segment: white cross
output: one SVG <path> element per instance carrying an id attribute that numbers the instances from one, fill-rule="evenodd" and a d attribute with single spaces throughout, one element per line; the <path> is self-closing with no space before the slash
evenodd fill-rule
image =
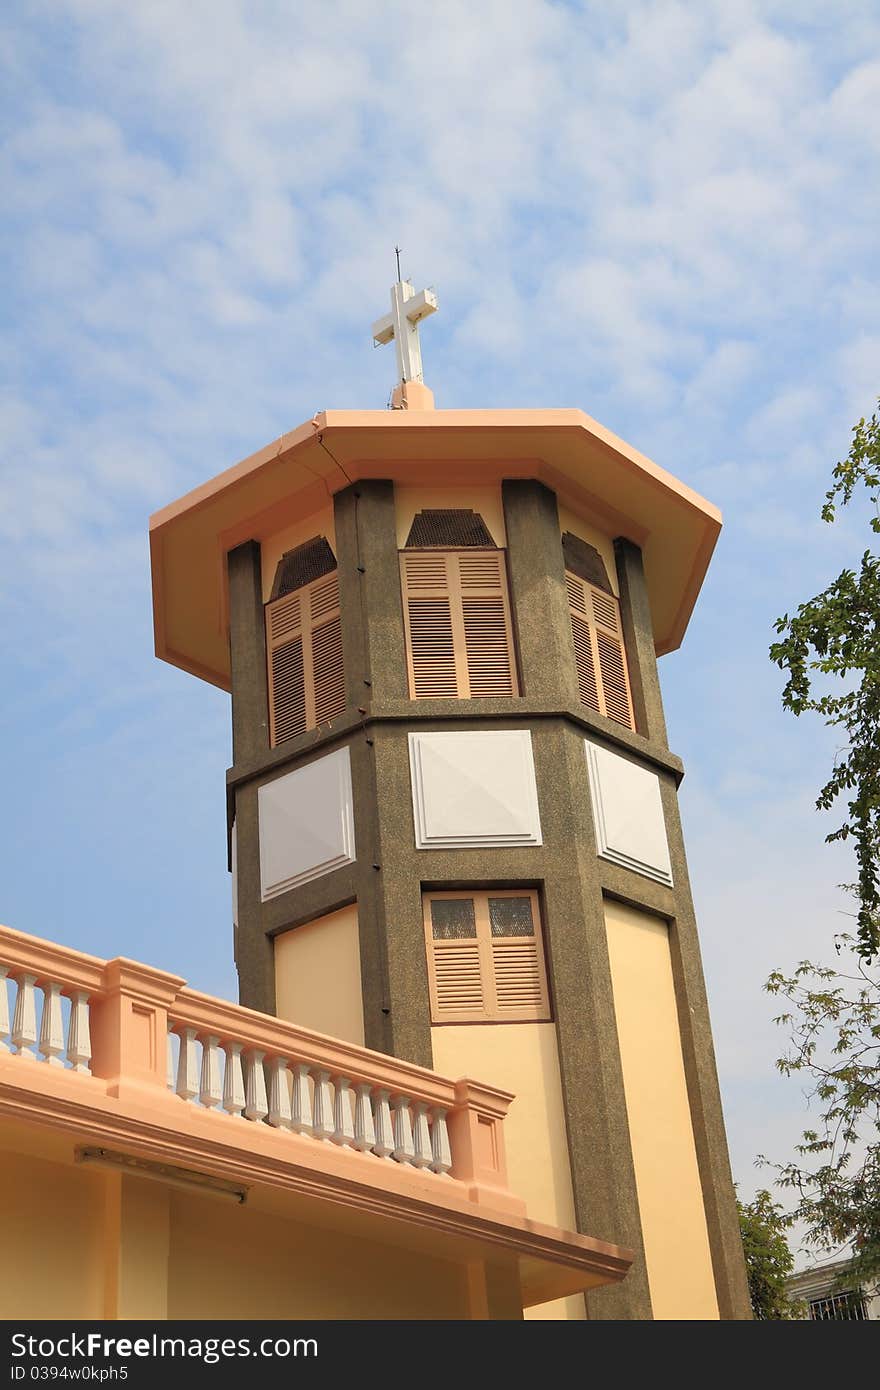
<path id="1" fill-rule="evenodd" d="M 418 325 L 421 320 L 437 310 L 438 302 L 433 290 L 424 290 L 416 294 L 410 281 L 399 281 L 391 290 L 391 312 L 375 322 L 372 327 L 372 336 L 376 344 L 384 344 L 395 340 L 399 378 L 401 382 L 423 382 L 423 377 Z"/>

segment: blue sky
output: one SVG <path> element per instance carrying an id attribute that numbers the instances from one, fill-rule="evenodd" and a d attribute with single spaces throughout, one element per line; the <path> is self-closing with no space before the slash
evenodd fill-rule
<path id="1" fill-rule="evenodd" d="M 372 351 L 369 324 L 386 310 L 398 242 L 408 276 L 437 287 L 442 309 L 422 330 L 426 377 L 441 407 L 580 406 L 722 507 L 727 525 L 682 650 L 661 661 L 671 743 L 688 767 L 682 799 L 736 1177 L 751 1189 L 757 1150 L 787 1157 L 803 1118 L 798 1087 L 772 1074 L 779 1042 L 761 986 L 770 968 L 829 950 L 848 903 L 835 885 L 853 876 L 847 853 L 827 846 L 813 798 L 836 746 L 824 730 L 780 713 L 781 677 L 766 660 L 773 618 L 820 589 L 867 544 L 861 503 L 832 530 L 817 519 L 830 470 L 880 390 L 880 289 L 875 271 L 880 203 L 880 12 L 873 0 L 742 3 L 400 3 L 130 0 L 13 0 L 0 15 L 3 317 L 0 359 L 3 795 L 0 919 L 100 955 L 128 954 L 177 971 L 203 990 L 234 995 L 223 788 L 230 751 L 228 697 L 153 658 L 147 538 L 148 513 L 325 407 L 384 407 L 395 375 L 390 350 Z"/>

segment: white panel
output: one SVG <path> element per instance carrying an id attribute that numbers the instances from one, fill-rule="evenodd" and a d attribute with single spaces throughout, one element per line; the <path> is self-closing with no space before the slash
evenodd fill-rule
<path id="1" fill-rule="evenodd" d="M 597 851 L 600 856 L 669 886 L 673 883 L 658 775 L 586 739 L 585 743 L 597 836 Z"/>
<path id="2" fill-rule="evenodd" d="M 344 748 L 261 786 L 258 791 L 261 886 L 264 901 L 355 860 L 355 847 L 349 750 Z"/>
<path id="3" fill-rule="evenodd" d="M 542 843 L 530 733 L 526 730 L 507 731 L 419 733 L 409 735 L 416 846 L 420 848 L 464 848 L 484 846 L 538 845 Z"/>

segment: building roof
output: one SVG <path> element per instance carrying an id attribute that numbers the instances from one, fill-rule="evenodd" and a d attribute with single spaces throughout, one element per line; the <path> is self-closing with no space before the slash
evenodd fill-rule
<path id="1" fill-rule="evenodd" d="M 150 523 L 156 655 L 227 690 L 230 684 L 225 556 L 229 550 L 250 539 L 261 540 L 325 505 L 329 496 L 362 478 L 386 478 L 409 484 L 485 484 L 504 478 L 538 478 L 606 534 L 627 537 L 642 548 L 658 655 L 676 649 L 681 642 L 721 527 L 720 511 L 695 492 L 578 409 L 468 410 L 401 409 L 323 412 L 156 513 Z"/>

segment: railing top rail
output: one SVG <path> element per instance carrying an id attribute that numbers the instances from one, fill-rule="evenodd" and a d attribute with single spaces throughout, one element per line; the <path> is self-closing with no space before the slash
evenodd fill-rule
<path id="1" fill-rule="evenodd" d="M 9 971 L 33 974 L 40 983 L 49 980 L 60 983 L 65 990 L 85 990 L 92 996 L 103 994 L 106 988 L 105 976 L 106 962 L 98 957 L 4 926 L 0 925 L 0 964 Z"/>
<path id="2" fill-rule="evenodd" d="M 406 1094 L 411 1098 L 437 1105 L 453 1106 L 456 1094 L 456 1082 L 418 1065 L 224 1001 L 184 987 L 168 1012 L 171 1026 L 196 1028 L 201 1035 L 212 1034 L 224 1041 L 235 1041 L 264 1050 L 268 1055 L 284 1056 L 294 1063 L 300 1063 L 376 1087 Z M 512 1097 L 498 1092 L 504 1111 Z"/>

